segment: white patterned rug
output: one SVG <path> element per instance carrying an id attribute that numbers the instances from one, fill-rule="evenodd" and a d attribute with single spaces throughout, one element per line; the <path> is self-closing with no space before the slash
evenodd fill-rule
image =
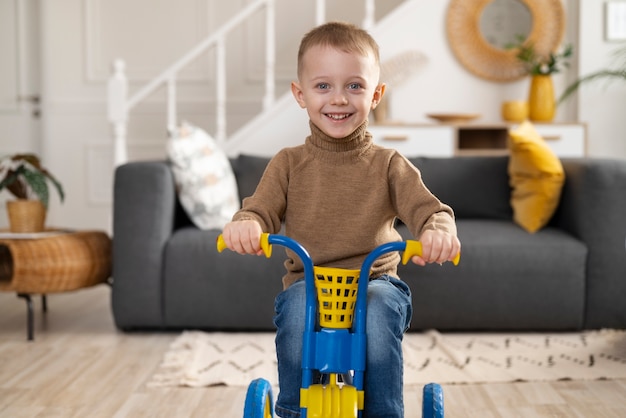
<path id="1" fill-rule="evenodd" d="M 434 331 L 406 334 L 403 343 L 405 370 L 405 385 L 420 385 L 430 382 L 445 384 L 527 381 L 588 380 L 626 378 L 626 330 L 604 330 L 578 333 L 489 334 L 485 333 L 441 333 Z M 192 331 L 185 332 L 173 342 L 162 363 L 148 385 L 152 387 L 165 386 L 199 386 L 222 385 L 247 386 L 253 378 L 262 377 L 270 381 L 273 385 L 277 384 L 276 359 L 273 333 L 209 333 Z"/>

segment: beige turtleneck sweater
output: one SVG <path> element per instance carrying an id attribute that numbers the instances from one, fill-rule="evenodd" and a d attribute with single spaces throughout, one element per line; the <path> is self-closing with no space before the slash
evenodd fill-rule
<path id="1" fill-rule="evenodd" d="M 265 232 L 278 233 L 284 222 L 286 235 L 300 242 L 312 257 L 315 265 L 358 269 L 368 253 L 381 244 L 402 239 L 393 226 L 396 217 L 405 223 L 417 239 L 425 229 L 437 229 L 456 234 L 453 210 L 431 194 L 422 181 L 420 173 L 408 160 L 396 151 L 373 144 L 366 122 L 349 136 L 341 139 L 328 138 L 315 124 L 310 123 L 311 134 L 302 145 L 282 150 L 272 158 L 253 196 L 244 199 L 242 209 L 233 216 L 234 221 L 248 219 L 257 220 Z M 385 274 L 395 275 L 400 258 L 398 253 L 390 253 L 379 258 L 372 268 L 372 278 Z M 284 289 L 303 276 L 303 264 L 292 251 L 287 251 L 288 258 L 285 263 L 287 273 L 283 278 Z"/>

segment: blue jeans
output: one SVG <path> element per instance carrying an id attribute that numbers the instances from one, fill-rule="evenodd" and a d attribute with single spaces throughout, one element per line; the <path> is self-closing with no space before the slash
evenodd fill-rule
<path id="1" fill-rule="evenodd" d="M 404 416 L 403 392 L 403 361 L 401 344 L 404 332 L 408 329 L 412 313 L 410 290 L 405 282 L 390 276 L 384 276 L 370 281 L 368 289 L 367 330 L 367 356 L 365 380 L 365 407 L 363 416 L 369 418 L 379 417 L 392 418 L 400 418 Z M 287 418 L 300 417 L 299 394 L 301 383 L 302 338 L 304 330 L 305 317 L 305 281 L 300 280 L 278 295 L 275 302 L 276 345 L 279 377 L 279 393 L 276 404 L 276 414 L 280 417 Z"/>

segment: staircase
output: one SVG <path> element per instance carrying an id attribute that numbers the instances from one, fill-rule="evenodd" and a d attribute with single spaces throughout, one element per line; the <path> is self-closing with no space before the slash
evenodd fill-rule
<path id="1" fill-rule="evenodd" d="M 125 74 L 125 62 L 118 58 L 113 64 L 113 71 L 108 83 L 108 119 L 112 126 L 113 134 L 114 162 L 116 166 L 128 161 L 127 140 L 127 127 L 131 113 L 135 107 L 157 90 L 165 87 L 166 93 L 165 111 L 167 132 L 171 133 L 179 123 L 177 108 L 177 76 L 181 70 L 207 51 L 215 51 L 215 130 L 213 134 L 229 155 L 236 155 L 244 145 L 247 153 L 272 156 L 275 150 L 267 145 L 274 140 L 277 133 L 284 137 L 291 137 L 300 143 L 308 131 L 308 116 L 297 105 L 288 91 L 276 100 L 276 4 L 277 0 L 254 0 L 228 21 L 148 83 L 129 96 L 129 82 Z M 264 12 L 264 26 L 259 36 L 265 38 L 264 77 L 264 94 L 260 113 L 234 132 L 227 139 L 227 78 L 226 43 L 230 33 L 260 12 Z M 375 21 L 376 6 L 394 8 L 404 1 L 377 0 L 363 0 L 363 11 L 364 17 L 361 26 L 373 33 L 379 23 Z M 315 7 L 315 26 L 332 19 L 345 20 L 334 17 L 327 19 L 326 0 L 312 0 Z"/>

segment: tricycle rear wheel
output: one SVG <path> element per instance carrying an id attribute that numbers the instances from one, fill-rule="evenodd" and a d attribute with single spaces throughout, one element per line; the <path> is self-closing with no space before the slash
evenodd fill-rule
<path id="1" fill-rule="evenodd" d="M 444 418 L 444 410 L 443 389 L 439 384 L 435 383 L 429 383 L 423 387 L 422 418 Z"/>

